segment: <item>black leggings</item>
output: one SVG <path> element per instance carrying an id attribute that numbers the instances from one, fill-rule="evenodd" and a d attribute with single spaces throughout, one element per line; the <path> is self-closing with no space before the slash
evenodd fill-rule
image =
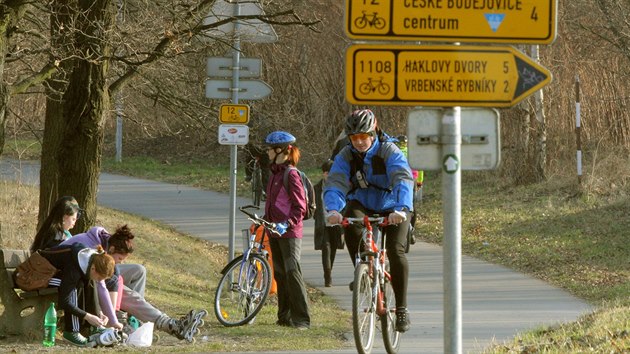
<path id="1" fill-rule="evenodd" d="M 408 263 L 405 252 L 407 241 L 407 235 L 410 222 L 411 214 L 406 212 L 407 219 L 400 224 L 387 226 L 384 230 L 386 237 L 386 244 L 385 246 L 390 263 L 390 271 L 392 278 L 392 285 L 395 295 L 397 307 L 407 307 L 406 300 L 408 273 Z M 355 263 L 361 239 L 361 227 L 356 225 L 352 225 L 344 229 L 344 234 L 346 245 L 353 264 Z M 381 213 L 366 209 L 362 204 L 357 201 L 351 200 L 346 204 L 344 215 L 347 217 L 363 217 L 364 215 L 373 216 L 373 215 L 388 216 L 389 212 Z"/>

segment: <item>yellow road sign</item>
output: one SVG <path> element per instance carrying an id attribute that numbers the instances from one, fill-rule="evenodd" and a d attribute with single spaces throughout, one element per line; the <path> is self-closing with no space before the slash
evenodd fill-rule
<path id="1" fill-rule="evenodd" d="M 223 104 L 220 106 L 219 119 L 221 123 L 232 123 L 247 124 L 249 121 L 249 105 L 241 104 Z"/>
<path id="2" fill-rule="evenodd" d="M 435 45 L 428 46 L 414 45 L 364 45 L 351 45 L 346 54 L 346 99 L 352 104 L 416 106 L 462 106 L 509 107 L 551 82 L 552 77 L 550 72 L 519 51 L 511 47 Z"/>
<path id="3" fill-rule="evenodd" d="M 557 20 L 557 0 L 346 0 L 346 11 L 345 16 L 347 36 L 352 39 L 403 40 L 413 40 L 451 42 L 523 43 L 549 44 L 553 42 L 556 36 Z"/>

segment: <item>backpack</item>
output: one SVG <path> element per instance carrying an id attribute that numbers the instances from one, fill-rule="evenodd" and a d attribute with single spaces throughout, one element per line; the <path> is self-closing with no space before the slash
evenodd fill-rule
<path id="1" fill-rule="evenodd" d="M 348 193 L 349 194 L 360 188 L 371 188 L 390 193 L 393 191 L 389 188 L 385 188 L 369 183 L 363 171 L 363 158 L 352 150 L 350 151 L 352 158 L 349 162 L 350 164 L 350 176 L 352 187 Z M 379 150 L 372 158 L 372 165 L 374 170 L 379 170 L 382 174 L 386 174 L 387 168 L 386 164 L 383 158 L 380 154 L 380 150 L 383 146 L 384 143 L 388 142 L 396 144 L 398 140 L 390 136 L 386 133 L 382 131 L 378 131 L 378 138 L 381 143 Z"/>
<path id="2" fill-rule="evenodd" d="M 294 167 L 290 166 L 285 171 L 283 177 L 283 183 L 286 190 L 289 191 L 288 182 L 288 174 L 291 169 L 296 170 L 299 174 L 301 179 L 305 194 L 306 198 L 306 212 L 304 216 L 303 220 L 311 219 L 314 215 L 316 207 L 314 188 L 312 183 L 305 173 L 298 169 Z"/>

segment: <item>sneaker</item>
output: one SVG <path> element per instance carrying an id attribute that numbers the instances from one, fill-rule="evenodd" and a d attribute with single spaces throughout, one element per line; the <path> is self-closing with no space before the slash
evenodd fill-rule
<path id="1" fill-rule="evenodd" d="M 354 290 L 354 281 L 353 281 L 349 283 L 349 290 L 352 291 Z"/>
<path id="2" fill-rule="evenodd" d="M 98 328 L 95 333 L 90 336 L 88 340 L 88 346 L 96 347 L 101 346 L 106 347 L 113 346 L 122 342 L 122 337 L 118 330 L 111 328 Z"/>
<path id="3" fill-rule="evenodd" d="M 406 308 L 397 308 L 396 311 L 396 331 L 403 333 L 409 330 L 410 326 L 409 313 Z"/>
<path id="4" fill-rule="evenodd" d="M 196 311 L 192 309 L 189 313 L 178 320 L 173 320 L 173 326 L 169 322 L 169 327 L 171 327 L 171 332 L 179 339 L 184 339 L 191 343 L 194 341 L 194 335 L 196 335 L 198 331 L 198 328 L 204 325 L 203 317 L 207 316 L 207 311 L 205 310 Z"/>
<path id="5" fill-rule="evenodd" d="M 70 332 L 64 331 L 63 334 L 63 338 L 68 341 L 73 345 L 83 347 L 87 346 L 88 340 L 83 335 L 78 332 Z"/>

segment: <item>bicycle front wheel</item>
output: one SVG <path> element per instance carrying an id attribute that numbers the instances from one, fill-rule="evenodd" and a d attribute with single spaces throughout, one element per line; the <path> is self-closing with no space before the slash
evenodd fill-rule
<path id="1" fill-rule="evenodd" d="M 219 283 L 216 291 L 215 300 L 215 314 L 220 323 L 227 327 L 235 326 L 239 326 L 247 323 L 254 319 L 263 306 L 268 295 L 271 283 L 271 274 L 270 267 L 266 259 L 262 255 L 256 254 L 251 254 L 248 260 L 244 261 L 243 255 L 236 258 L 227 266 Z"/>
<path id="2" fill-rule="evenodd" d="M 353 287 L 352 308 L 352 313 L 353 331 L 355 343 L 358 353 L 363 354 L 369 354 L 374 344 L 375 322 L 376 316 L 375 302 L 372 293 L 372 281 L 369 274 L 368 264 L 361 263 L 356 266 L 355 271 Z"/>
<path id="3" fill-rule="evenodd" d="M 396 308 L 394 292 L 390 281 L 385 278 L 383 293 L 383 305 L 386 310 L 385 314 L 380 319 L 381 321 L 382 335 L 385 348 L 388 354 L 393 354 L 397 353 L 400 345 L 400 332 L 397 332 L 395 324 L 396 320 L 395 310 Z"/>

